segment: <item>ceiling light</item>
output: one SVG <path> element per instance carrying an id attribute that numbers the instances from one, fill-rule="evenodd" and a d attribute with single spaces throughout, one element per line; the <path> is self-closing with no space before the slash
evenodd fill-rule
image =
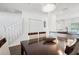
<path id="1" fill-rule="evenodd" d="M 56 6 L 53 4 L 45 4 L 47 5 L 43 6 L 43 12 L 51 12 L 55 10 Z"/>

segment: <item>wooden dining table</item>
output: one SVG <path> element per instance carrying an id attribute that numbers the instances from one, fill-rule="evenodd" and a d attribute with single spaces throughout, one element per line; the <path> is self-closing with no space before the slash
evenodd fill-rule
<path id="1" fill-rule="evenodd" d="M 40 41 L 39 43 L 35 42 L 37 43 L 28 44 L 28 41 L 22 41 L 21 44 L 21 55 L 25 55 L 23 54 L 28 55 L 59 55 L 59 51 L 58 53 L 59 48 L 57 44 L 52 43 L 48 44 L 49 43 L 45 44 L 43 43 L 46 41 Z"/>

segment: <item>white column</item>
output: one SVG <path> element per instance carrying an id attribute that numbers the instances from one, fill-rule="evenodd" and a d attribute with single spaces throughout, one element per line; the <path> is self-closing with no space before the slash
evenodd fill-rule
<path id="1" fill-rule="evenodd" d="M 48 29 L 47 30 L 49 36 L 49 32 L 51 32 L 49 31 L 56 32 L 56 14 L 50 13 L 48 13 L 48 20 L 47 18 L 48 23 L 47 23 L 48 25 Z"/>

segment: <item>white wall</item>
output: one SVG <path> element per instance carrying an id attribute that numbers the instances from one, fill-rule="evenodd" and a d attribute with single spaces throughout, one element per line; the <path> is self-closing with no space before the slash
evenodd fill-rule
<path id="1" fill-rule="evenodd" d="M 9 12 L 0 12 L 0 24 L 2 26 L 2 28 L 0 28 L 1 29 L 1 32 L 0 33 L 1 33 L 1 35 L 4 34 L 3 36 L 6 36 L 7 35 L 8 38 L 7 40 L 10 41 L 10 39 L 14 37 L 14 39 L 19 39 L 16 36 L 17 36 L 17 34 L 22 34 L 17 32 L 23 32 L 24 34 L 26 34 L 27 37 L 27 34 L 29 32 L 29 21 L 28 21 L 29 19 L 41 20 L 43 22 L 43 21 L 46 21 L 47 18 L 46 18 L 46 15 L 43 14 L 40 14 L 41 13 L 25 12 L 24 10 L 22 14 L 10 13 Z M 42 31 L 46 31 L 46 28 L 43 28 L 43 30 Z M 12 34 L 13 33 L 13 36 L 9 34 Z M 13 41 L 11 41 L 11 44 Z M 19 26 L 20 28 L 18 28 Z M 19 31 L 19 29 L 21 30 Z M 4 30 L 3 32 L 2 30 Z M 22 26 L 24 26 L 22 27 Z M 17 30 L 15 31 L 15 30 Z M 7 33 L 5 34 L 5 33 Z M 9 36 L 11 36 L 9 37 Z M 18 24 L 19 23 L 19 24 Z M 23 25 L 22 24 L 23 24 Z M 37 24 L 36 25 L 37 25 Z M 4 28 L 3 28 L 4 27 Z M 10 31 L 11 31 L 11 32 Z M 13 32 L 12 31 L 13 31 Z M 11 32 L 12 32 L 12 33 Z M 15 37 L 16 37 L 16 38 Z"/>
<path id="2" fill-rule="evenodd" d="M 23 29 L 24 33 L 26 33 L 28 39 L 28 35 L 27 35 L 29 31 L 29 19 L 31 19 L 35 20 L 33 19 L 37 20 L 41 20 L 42 22 L 47 20 L 47 15 L 39 13 L 31 12 L 29 12 L 23 11 L 22 16 L 24 20 L 24 31 Z M 46 27 L 45 29 L 44 27 L 42 31 L 46 31 Z"/>
<path id="3" fill-rule="evenodd" d="M 40 32 L 44 30 L 44 21 L 43 21 L 39 19 L 29 19 L 29 32 Z"/>

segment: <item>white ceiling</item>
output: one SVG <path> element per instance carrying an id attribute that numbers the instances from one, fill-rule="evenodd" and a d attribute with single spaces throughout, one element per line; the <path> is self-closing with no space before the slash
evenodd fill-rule
<path id="1" fill-rule="evenodd" d="M 56 10 L 63 10 L 67 8 L 70 9 L 71 8 L 78 7 L 79 5 L 79 3 L 57 3 L 56 6 L 57 7 Z"/>
<path id="2" fill-rule="evenodd" d="M 40 6 L 43 4 L 35 3 L 3 3 L 1 4 L 0 5 L 0 9 L 1 11 L 5 9 L 8 10 L 17 10 L 22 11 L 22 10 L 34 12 L 41 12 L 42 7 Z"/>
<path id="3" fill-rule="evenodd" d="M 12 10 L 10 11 L 17 10 L 22 11 L 22 10 L 34 12 L 45 13 L 43 12 L 42 11 L 42 6 L 46 4 L 47 3 L 0 3 L 0 11 L 8 11 Z M 55 3 L 56 7 L 56 10 L 52 12 L 57 12 L 71 9 L 77 7 L 79 10 L 79 4 L 77 3 Z"/>

